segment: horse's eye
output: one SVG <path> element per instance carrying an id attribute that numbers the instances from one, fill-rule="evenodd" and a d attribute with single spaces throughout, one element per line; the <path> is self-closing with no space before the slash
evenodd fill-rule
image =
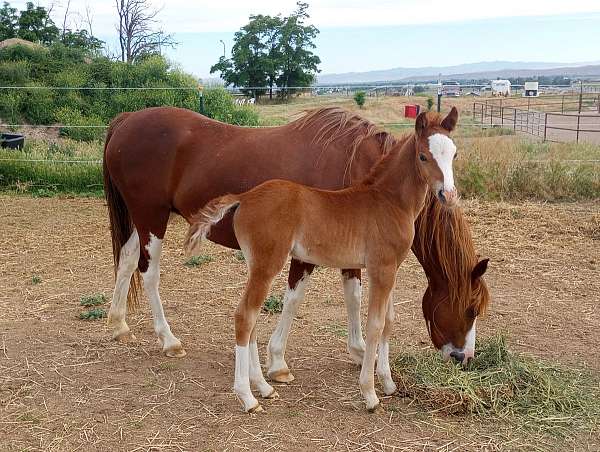
<path id="1" fill-rule="evenodd" d="M 427 156 L 426 158 L 425 154 L 421 153 L 419 155 L 420 160 L 424 162 L 427 161 Z"/>
<path id="2" fill-rule="evenodd" d="M 456 160 L 458 156 L 458 152 L 457 154 L 456 152 L 453 158 L 455 160 Z"/>

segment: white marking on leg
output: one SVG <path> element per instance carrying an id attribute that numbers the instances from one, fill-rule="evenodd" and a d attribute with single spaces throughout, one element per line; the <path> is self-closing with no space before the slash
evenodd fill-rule
<path id="1" fill-rule="evenodd" d="M 285 352 L 290 331 L 293 320 L 297 312 L 297 308 L 304 298 L 310 275 L 305 271 L 303 276 L 297 283 L 294 289 L 287 287 L 283 302 L 283 310 L 275 330 L 271 336 L 268 347 L 268 356 L 267 361 L 269 369 L 267 375 L 277 381 L 290 382 L 295 378 L 289 372 L 288 366 L 285 360 Z"/>
<path id="2" fill-rule="evenodd" d="M 251 392 L 249 374 L 250 365 L 249 346 L 235 346 L 235 370 L 234 391 L 242 403 L 246 412 L 257 409 L 260 406 L 258 402 Z"/>
<path id="3" fill-rule="evenodd" d="M 152 310 L 154 329 L 163 348 L 163 351 L 169 356 L 181 356 L 186 355 L 179 340 L 172 333 L 169 325 L 165 317 L 162 304 L 159 293 L 160 269 L 160 261 L 162 241 L 151 233 L 149 242 L 146 246 L 149 256 L 148 268 L 146 272 L 142 273 L 144 288 L 148 296 Z"/>
<path id="4" fill-rule="evenodd" d="M 433 157 L 436 161 L 444 177 L 443 190 L 449 192 L 455 191 L 455 187 L 453 173 L 452 164 L 456 151 L 456 146 L 450 138 L 443 134 L 437 133 L 429 136 L 429 149 Z"/>
<path id="5" fill-rule="evenodd" d="M 360 279 L 354 277 L 348 278 L 348 275 L 342 274 L 342 281 L 344 293 L 344 298 L 346 306 L 348 318 L 348 331 L 347 350 L 353 360 L 357 364 L 362 364 L 365 348 L 365 342 L 362 335 L 361 320 L 360 312 L 361 306 L 362 285 Z"/>
<path id="6" fill-rule="evenodd" d="M 370 411 L 375 409 L 379 404 L 379 400 L 376 394 L 374 384 L 374 372 L 377 347 L 384 327 L 385 317 L 379 318 L 379 313 L 372 312 L 368 317 L 367 322 L 367 334 L 366 347 L 363 362 L 359 379 L 359 383 L 362 395 L 365 399 L 367 409 Z"/>
<path id="7" fill-rule="evenodd" d="M 379 343 L 377 362 L 377 374 L 382 385 L 386 395 L 390 395 L 396 392 L 397 387 L 392 378 L 389 360 L 389 336 L 392 330 L 394 318 L 394 309 L 393 302 L 390 297 L 388 301 L 388 309 L 386 317 L 386 324 Z"/>
<path id="8" fill-rule="evenodd" d="M 257 342 L 252 340 L 249 344 L 250 362 L 249 378 L 251 383 L 260 393 L 262 398 L 272 398 L 278 396 L 272 386 L 268 384 L 263 375 L 260 363 Z"/>
<path id="9" fill-rule="evenodd" d="M 131 278 L 137 267 L 139 256 L 139 237 L 137 231 L 134 230 L 127 242 L 121 247 L 114 290 L 108 316 L 108 322 L 113 328 L 112 336 L 114 340 L 127 336 L 130 330 L 126 322 L 127 308 L 127 297 Z"/>

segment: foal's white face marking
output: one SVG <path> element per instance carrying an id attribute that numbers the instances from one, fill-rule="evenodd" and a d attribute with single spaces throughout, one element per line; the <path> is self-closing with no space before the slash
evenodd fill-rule
<path id="1" fill-rule="evenodd" d="M 451 192 L 455 190 L 452 164 L 454 157 L 456 154 L 456 147 L 452 140 L 447 136 L 440 133 L 436 133 L 428 137 L 429 143 L 429 149 L 438 166 L 443 174 L 444 180 L 442 189 L 447 192 Z"/>

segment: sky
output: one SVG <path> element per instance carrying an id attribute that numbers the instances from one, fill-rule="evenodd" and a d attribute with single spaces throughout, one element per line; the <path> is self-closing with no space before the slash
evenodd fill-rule
<path id="1" fill-rule="evenodd" d="M 600 0 L 500 0 L 483 2 L 460 0 L 323 0 L 309 1 L 310 20 L 320 31 L 315 52 L 320 56 L 322 73 L 358 72 L 401 67 L 440 66 L 495 60 L 560 62 L 568 63 L 600 60 Z M 159 17 L 165 31 L 172 33 L 179 45 L 166 53 L 184 69 L 200 77 L 210 77 L 210 67 L 223 53 L 223 40 L 227 56 L 233 44 L 233 33 L 246 23 L 250 14 L 286 15 L 295 9 L 295 0 L 229 0 L 220 2 L 201 0 L 151 0 L 152 4 L 162 9 Z M 93 33 L 104 40 L 116 51 L 116 16 L 114 0 L 71 0 L 71 12 L 66 18 L 71 27 L 82 26 L 86 5 L 93 15 Z M 62 26 L 67 0 L 55 0 L 52 15 L 57 25 Z M 12 6 L 23 8 L 26 1 L 11 1 Z M 51 5 L 51 1 L 37 1 L 42 6 Z"/>

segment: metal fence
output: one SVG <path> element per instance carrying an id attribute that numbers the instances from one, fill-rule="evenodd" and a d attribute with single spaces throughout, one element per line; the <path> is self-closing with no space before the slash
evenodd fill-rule
<path id="1" fill-rule="evenodd" d="M 561 103 L 563 112 L 540 111 L 535 110 L 531 104 L 527 105 L 526 109 L 521 106 L 507 106 L 497 102 L 473 102 L 473 123 L 478 123 L 485 126 L 509 128 L 517 132 L 525 133 L 539 138 L 544 141 L 559 142 L 586 142 L 600 144 L 600 103 L 590 105 L 594 108 L 589 108 L 586 113 L 580 113 L 583 109 L 580 102 L 576 111 L 569 113 L 564 107 L 565 103 Z M 551 103 L 541 103 L 534 107 L 550 106 Z"/>

